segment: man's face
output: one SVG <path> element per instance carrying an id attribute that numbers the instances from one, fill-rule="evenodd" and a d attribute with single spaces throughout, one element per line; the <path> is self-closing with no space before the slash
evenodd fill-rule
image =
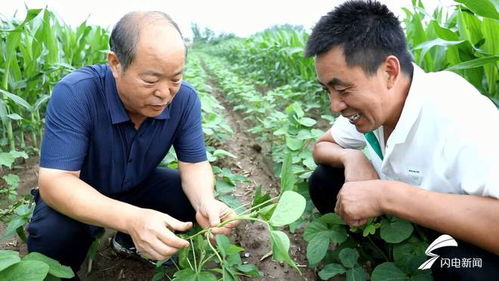
<path id="1" fill-rule="evenodd" d="M 386 77 L 380 69 L 375 75 L 367 76 L 359 66 L 349 67 L 346 63 L 342 48 L 336 47 L 321 55 L 317 56 L 315 63 L 318 81 L 329 94 L 330 104 L 331 109 L 334 113 L 338 113 L 349 119 L 359 132 L 364 133 L 377 129 L 386 122 L 388 114 L 389 97 L 386 82 Z"/>
<path id="2" fill-rule="evenodd" d="M 137 43 L 135 58 L 124 72 L 119 62 L 114 68 L 111 63 L 119 95 L 129 115 L 134 122 L 139 121 L 139 123 L 148 117 L 157 117 L 167 106 L 171 102 L 181 86 L 185 60 L 185 48 L 182 39 L 176 30 L 173 27 L 161 25 L 154 26 L 150 25 L 142 29 Z"/>

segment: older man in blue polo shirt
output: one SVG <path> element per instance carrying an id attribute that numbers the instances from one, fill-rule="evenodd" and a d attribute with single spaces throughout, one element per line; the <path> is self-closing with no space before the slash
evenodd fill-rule
<path id="1" fill-rule="evenodd" d="M 234 216 L 233 210 L 214 198 L 213 189 L 214 182 L 211 167 L 207 161 L 201 124 L 200 102 L 196 92 L 190 85 L 182 81 L 186 51 L 182 36 L 177 26 L 166 14 L 159 12 L 133 12 L 124 16 L 112 31 L 107 64 L 84 67 L 63 78 L 55 87 L 47 110 L 45 133 L 41 150 L 39 181 L 39 193 L 36 197 L 36 207 L 29 228 L 28 250 L 43 253 L 78 271 L 96 234 L 105 227 L 130 235 L 138 252 L 145 257 L 156 260 L 167 259 L 178 250 L 189 245 L 187 241 L 176 236 L 173 231 L 184 231 L 190 228 L 194 219 L 203 227 L 213 226 Z M 179 171 L 156 167 L 173 145 L 179 160 Z M 234 224 L 230 224 L 226 227 L 213 229 L 215 233 L 229 233 Z"/>

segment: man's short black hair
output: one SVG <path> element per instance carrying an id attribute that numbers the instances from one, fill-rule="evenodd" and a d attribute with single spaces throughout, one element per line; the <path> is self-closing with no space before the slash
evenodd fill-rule
<path id="1" fill-rule="evenodd" d="M 401 65 L 402 71 L 412 76 L 413 68 L 411 56 L 408 52 L 404 33 L 396 16 L 384 5 L 376 1 L 347 1 L 321 18 L 314 28 L 308 40 L 305 53 L 306 57 L 317 56 L 323 54 L 335 47 L 342 47 L 347 64 L 351 67 L 356 66 L 360 66 L 368 76 L 375 74 L 378 68 L 387 56 L 392 55 L 396 56 L 399 60 Z"/>

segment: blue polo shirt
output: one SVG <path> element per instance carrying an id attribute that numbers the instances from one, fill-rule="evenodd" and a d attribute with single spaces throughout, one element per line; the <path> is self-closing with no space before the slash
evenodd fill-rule
<path id="1" fill-rule="evenodd" d="M 138 130 L 135 129 L 118 95 L 114 78 L 108 65 L 93 65 L 77 70 L 62 79 L 54 88 L 45 117 L 45 130 L 41 148 L 40 167 L 74 171 L 80 171 L 80 178 L 103 194 L 110 195 L 130 190 L 144 180 L 158 165 L 173 145 L 179 161 L 194 163 L 207 160 L 201 123 L 201 105 L 195 89 L 184 81 L 178 92 L 168 107 L 158 117 L 146 119 Z"/>

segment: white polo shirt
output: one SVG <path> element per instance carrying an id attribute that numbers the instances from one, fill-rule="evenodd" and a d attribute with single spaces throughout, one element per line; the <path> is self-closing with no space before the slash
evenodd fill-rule
<path id="1" fill-rule="evenodd" d="M 331 129 L 332 136 L 338 144 L 344 148 L 361 148 L 367 145 L 371 161 L 381 179 L 400 181 L 429 190 L 447 193 L 489 196 L 499 198 L 499 111 L 489 99 L 481 94 L 463 78 L 452 72 L 426 73 L 415 64 L 413 78 L 409 93 L 397 125 L 385 144 L 382 126 L 373 132 L 378 140 L 384 157 L 382 161 L 367 142 L 363 134 L 359 133 L 351 123 L 344 117 L 337 118 Z"/>

